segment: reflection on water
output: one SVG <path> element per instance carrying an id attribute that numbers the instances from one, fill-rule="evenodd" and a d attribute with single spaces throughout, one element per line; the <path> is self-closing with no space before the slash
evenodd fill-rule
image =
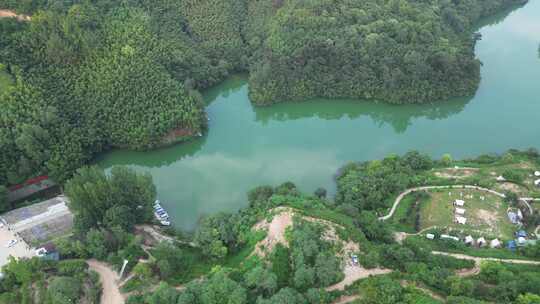
<path id="1" fill-rule="evenodd" d="M 282 121 L 302 119 L 315 117 L 326 120 L 337 120 L 345 118 L 352 119 L 359 119 L 363 116 L 370 118 L 380 127 L 386 124 L 390 124 L 397 133 L 404 133 L 411 124 L 413 120 L 422 117 L 432 120 L 444 119 L 463 111 L 466 105 L 472 98 L 457 98 L 448 101 L 424 105 L 391 105 L 383 103 L 376 103 L 367 101 L 335 100 L 330 101 L 321 99 L 300 103 L 290 103 L 280 104 L 269 107 L 255 109 L 256 116 L 256 120 L 265 124 L 272 120 Z"/>
<path id="2" fill-rule="evenodd" d="M 246 205 L 246 192 L 256 186 L 264 184 L 278 184 L 289 180 L 295 182 L 304 191 L 312 191 L 321 186 L 326 187 L 332 194 L 335 190 L 333 175 L 345 162 L 380 158 L 390 153 L 403 153 L 414 148 L 436 157 L 448 152 L 457 158 L 493 152 L 501 152 L 511 148 L 525 149 L 531 146 L 540 147 L 538 118 L 540 111 L 538 43 L 540 38 L 540 1 L 532 1 L 523 8 L 487 21 L 487 25 L 481 29 L 483 39 L 477 44 L 476 55 L 483 61 L 481 86 L 474 97 L 424 105 L 393 106 L 384 104 L 345 100 L 317 100 L 301 103 L 286 103 L 264 108 L 254 108 L 249 101 L 245 76 L 234 77 L 205 93 L 210 120 L 208 133 L 192 142 L 149 152 L 114 151 L 101 156 L 98 163 L 106 169 L 114 165 L 125 165 L 152 174 L 157 187 L 159 197 L 171 215 L 176 226 L 186 229 L 193 229 L 201 215 L 224 211 L 233 211 Z"/>

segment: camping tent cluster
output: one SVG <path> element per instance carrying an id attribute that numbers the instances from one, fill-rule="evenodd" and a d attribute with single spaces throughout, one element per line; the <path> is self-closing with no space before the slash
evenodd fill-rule
<path id="1" fill-rule="evenodd" d="M 514 240 L 510 240 L 507 244 L 507 248 L 511 250 L 515 250 L 518 247 L 523 247 L 529 245 L 535 245 L 537 241 L 537 240 L 528 239 L 528 235 L 526 231 L 522 230 L 520 230 L 515 233 L 515 237 L 516 237 Z"/>
<path id="2" fill-rule="evenodd" d="M 483 237 L 480 237 L 477 239 L 470 235 L 467 235 L 463 240 L 465 244 L 470 246 L 485 247 L 488 245 L 488 241 Z M 503 243 L 498 239 L 494 239 L 489 242 L 489 247 L 492 248 L 501 248 Z M 458 237 L 445 234 L 441 234 L 439 239 L 445 240 L 460 241 L 461 239 Z M 436 238 L 435 234 L 429 233 L 427 233 L 426 236 L 427 239 L 433 240 Z"/>
<path id="3" fill-rule="evenodd" d="M 520 226 L 522 225 L 521 220 L 523 219 L 523 215 L 521 210 L 519 209 L 515 209 L 515 208 L 513 209 L 509 209 L 507 212 L 508 217 L 510 221 L 511 222 L 516 225 Z"/>
<path id="4" fill-rule="evenodd" d="M 467 221 L 467 218 L 464 217 L 466 210 L 463 208 L 465 204 L 465 202 L 466 201 L 457 199 L 453 203 L 455 214 L 454 222 L 458 223 L 459 224 L 465 225 Z"/>

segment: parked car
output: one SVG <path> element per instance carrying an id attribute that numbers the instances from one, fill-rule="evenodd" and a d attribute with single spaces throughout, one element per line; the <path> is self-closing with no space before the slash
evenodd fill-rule
<path id="1" fill-rule="evenodd" d="M 357 255 L 353 254 L 352 256 L 351 254 L 351 258 L 353 265 L 357 265 L 359 264 L 358 257 Z"/>
<path id="2" fill-rule="evenodd" d="M 16 244 L 17 244 L 18 241 L 15 239 L 11 239 L 13 240 L 9 240 L 6 245 L 7 248 L 11 248 L 12 247 Z"/>
<path id="3" fill-rule="evenodd" d="M 47 253 L 47 250 L 46 249 L 42 247 L 42 248 L 37 249 L 36 252 L 36 256 L 40 257 L 44 257 Z"/>

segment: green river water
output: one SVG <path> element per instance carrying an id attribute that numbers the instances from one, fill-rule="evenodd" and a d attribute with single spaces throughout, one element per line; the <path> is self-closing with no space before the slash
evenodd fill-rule
<path id="1" fill-rule="evenodd" d="M 233 211 L 247 205 L 246 192 L 256 186 L 266 184 L 276 185 L 289 180 L 297 184 L 303 191 L 310 192 L 321 186 L 335 193 L 333 177 L 339 167 L 348 162 L 380 158 L 390 153 L 403 153 L 414 148 L 438 158 L 446 152 L 457 158 L 475 156 L 483 153 L 502 152 L 510 148 L 540 147 L 540 0 L 533 0 L 525 6 L 484 21 L 480 31 L 484 38 L 477 44 L 476 53 L 482 62 L 482 79 L 479 89 L 474 97 L 435 103 L 430 105 L 391 106 L 380 103 L 340 100 L 315 100 L 303 103 L 286 103 L 264 108 L 256 108 L 251 105 L 247 95 L 248 89 L 245 77 L 235 76 L 204 94 L 208 104 L 207 111 L 210 118 L 208 135 L 191 142 L 149 152 L 137 152 L 118 150 L 107 153 L 98 159 L 98 164 L 106 169 L 114 165 L 127 165 L 137 170 L 151 172 L 158 191 L 158 196 L 169 213 L 176 227 L 192 230 L 201 216 L 221 211 Z"/>

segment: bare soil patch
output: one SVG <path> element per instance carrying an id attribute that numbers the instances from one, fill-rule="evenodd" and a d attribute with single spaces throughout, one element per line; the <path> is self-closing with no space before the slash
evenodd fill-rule
<path id="1" fill-rule="evenodd" d="M 383 275 L 392 272 L 392 270 L 379 268 L 367 269 L 359 265 L 354 265 L 348 262 L 344 269 L 345 278 L 340 282 L 325 289 L 328 291 L 339 290 L 344 290 L 347 286 L 351 285 L 358 280 L 368 278 L 372 276 Z"/>
<path id="2" fill-rule="evenodd" d="M 31 20 L 31 17 L 26 15 L 20 15 L 10 10 L 0 9 L 0 18 L 16 18 L 20 21 L 27 21 Z"/>
<path id="3" fill-rule="evenodd" d="M 255 254 L 260 256 L 264 256 L 268 253 L 272 251 L 275 246 L 279 243 L 285 246 L 289 246 L 285 238 L 285 232 L 287 228 L 293 224 L 293 219 L 294 213 L 289 209 L 284 208 L 281 208 L 273 210 L 280 213 L 276 214 L 270 222 L 264 220 L 255 225 L 254 229 L 259 230 L 267 230 L 267 236 L 257 244 L 255 250 Z"/>
<path id="4" fill-rule="evenodd" d="M 341 242 L 342 251 L 338 254 L 343 258 L 344 272 L 345 278 L 340 282 L 327 288 L 328 291 L 337 290 L 344 290 L 346 286 L 353 284 L 355 281 L 372 276 L 386 274 L 391 272 L 391 270 L 378 268 L 372 269 L 366 269 L 359 265 L 354 265 L 351 260 L 350 255 L 360 251 L 360 245 L 351 241 L 347 242 L 339 238 L 336 232 L 336 228 L 340 226 L 332 222 L 311 217 L 301 216 L 305 220 L 320 223 L 327 227 L 322 239 L 333 242 Z M 289 208 L 280 207 L 271 211 L 275 214 L 271 221 L 263 220 L 255 225 L 253 229 L 260 230 L 267 230 L 267 234 L 266 238 L 259 242 L 256 246 L 254 253 L 264 257 L 267 253 L 271 252 L 275 245 L 279 243 L 288 246 L 287 240 L 285 238 L 285 233 L 287 228 L 293 225 L 293 220 L 295 213 L 293 209 Z"/>
<path id="5" fill-rule="evenodd" d="M 95 260 L 87 260 L 90 269 L 98 273 L 99 274 L 102 287 L 101 304 L 121 304 L 125 303 L 125 299 L 120 292 L 119 287 L 117 282 L 119 278 L 117 274 L 106 264 Z"/>
<path id="6" fill-rule="evenodd" d="M 499 217 L 497 213 L 492 211 L 490 211 L 483 209 L 479 209 L 476 213 L 476 218 L 481 219 L 488 225 L 492 228 L 496 228 Z"/>
<path id="7" fill-rule="evenodd" d="M 437 171 L 434 172 L 434 175 L 441 178 L 456 179 L 468 177 L 473 175 L 477 173 L 479 169 L 473 168 L 448 168 Z"/>
<path id="8" fill-rule="evenodd" d="M 349 295 L 347 296 L 343 296 L 336 300 L 333 304 L 345 304 L 354 302 L 356 300 L 360 299 L 360 295 Z"/>
<path id="9" fill-rule="evenodd" d="M 507 182 L 502 182 L 504 183 L 500 183 L 499 186 L 502 190 L 505 190 L 514 192 L 518 193 L 521 191 L 520 186 L 513 183 Z"/>

